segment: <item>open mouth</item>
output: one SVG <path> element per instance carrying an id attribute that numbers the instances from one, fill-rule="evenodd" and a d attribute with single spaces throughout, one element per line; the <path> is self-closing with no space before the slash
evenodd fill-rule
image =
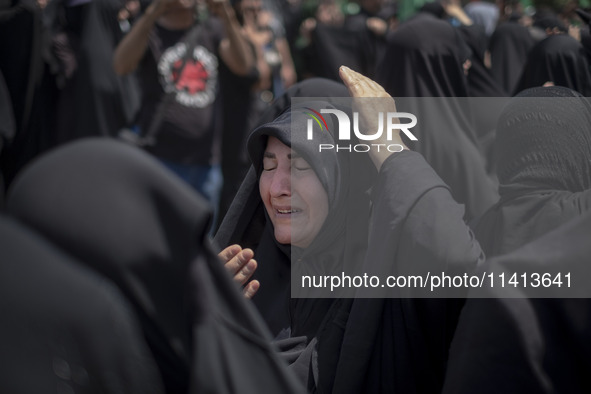
<path id="1" fill-rule="evenodd" d="M 276 208 L 276 212 L 281 215 L 295 214 L 301 212 L 303 211 L 300 209 L 294 208 L 284 209 L 280 209 Z"/>

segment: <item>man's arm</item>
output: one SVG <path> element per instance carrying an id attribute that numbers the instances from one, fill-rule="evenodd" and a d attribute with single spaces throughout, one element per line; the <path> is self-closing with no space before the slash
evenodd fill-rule
<path id="1" fill-rule="evenodd" d="M 221 19 L 224 25 L 226 36 L 221 42 L 219 48 L 220 56 L 231 71 L 237 75 L 247 75 L 255 64 L 254 56 L 250 47 L 246 39 L 240 31 L 240 26 L 236 18 L 234 11 L 227 0 L 208 0 L 208 5 L 211 11 Z"/>
<path id="2" fill-rule="evenodd" d="M 146 11 L 134 24 L 132 28 L 119 44 L 115 50 L 113 58 L 113 65 L 115 72 L 119 75 L 124 75 L 132 72 L 136 69 L 146 50 L 148 45 L 149 34 L 153 27 L 155 22 L 173 3 L 178 2 L 178 0 L 156 0 L 147 7 Z"/>

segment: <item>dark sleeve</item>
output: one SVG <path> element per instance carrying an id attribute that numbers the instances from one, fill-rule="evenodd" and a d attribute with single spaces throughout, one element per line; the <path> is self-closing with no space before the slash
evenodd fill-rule
<path id="1" fill-rule="evenodd" d="M 427 282 L 425 288 L 414 286 L 398 289 L 397 299 L 393 298 L 388 299 L 384 308 L 384 318 L 381 330 L 382 343 L 395 343 L 392 353 L 404 343 L 404 355 L 391 356 L 397 368 L 405 368 L 411 377 L 397 377 L 398 384 L 422 393 L 440 393 L 444 378 L 450 346 L 464 302 L 462 298 L 468 292 L 466 288 L 439 288 L 433 293 L 426 278 L 444 274 L 450 276 L 469 274 L 484 261 L 484 255 L 471 230 L 463 220 L 464 207 L 454 200 L 448 187 L 419 153 L 409 151 L 395 154 L 382 167 L 378 181 L 382 190 L 376 201 L 375 217 L 391 217 L 398 221 L 397 228 L 375 229 L 393 235 L 396 241 L 391 252 L 394 257 L 394 274 L 407 277 L 420 275 Z M 400 328 L 400 319 L 404 322 Z M 395 200 L 388 196 L 396 196 Z"/>
<path id="2" fill-rule="evenodd" d="M 379 253 L 366 261 L 386 261 L 386 256 L 397 256 L 393 259 L 395 266 L 389 267 L 391 274 L 421 274 L 443 272 L 450 274 L 458 274 L 462 272 L 471 272 L 485 258 L 472 232 L 463 219 L 464 207 L 453 200 L 450 190 L 420 154 L 412 151 L 404 151 L 390 156 L 383 164 L 378 177 L 377 183 L 372 192 L 373 210 L 370 228 L 370 245 L 368 254 Z"/>
<path id="3" fill-rule="evenodd" d="M 443 384 L 449 346 L 454 332 L 463 300 L 438 297 L 418 298 L 421 289 L 414 287 L 383 288 L 383 294 L 376 289 L 365 298 L 355 300 L 350 312 L 336 375 L 334 392 L 396 392 L 439 393 Z M 463 207 L 454 201 L 449 189 L 418 152 L 404 151 L 392 155 L 383 163 L 371 195 L 373 204 L 368 247 L 364 270 L 369 275 L 379 275 L 383 281 L 389 275 L 408 275 L 415 271 L 422 273 L 429 270 L 448 272 L 476 267 L 483 257 L 479 247 L 467 225 L 463 221 Z M 382 295 L 383 299 L 369 298 Z"/>

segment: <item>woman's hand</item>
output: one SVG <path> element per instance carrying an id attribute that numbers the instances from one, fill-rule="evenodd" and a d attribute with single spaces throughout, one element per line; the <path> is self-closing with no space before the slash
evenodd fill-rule
<path id="1" fill-rule="evenodd" d="M 360 129 L 367 131 L 373 131 L 378 130 L 379 115 L 381 112 L 385 118 L 387 112 L 397 112 L 394 100 L 384 89 L 381 85 L 363 75 L 352 70 L 345 66 L 340 66 L 339 73 L 341 78 L 348 89 L 350 94 L 353 99 L 353 110 L 359 113 L 359 119 Z M 404 149 L 408 149 L 401 138 L 399 128 L 392 130 L 392 139 L 388 141 L 386 131 L 382 133 L 381 137 L 374 141 L 377 144 L 391 145 L 394 144 L 399 145 Z M 374 164 L 379 171 L 384 161 L 393 153 L 386 149 L 377 149 L 371 148 L 368 153 Z M 394 120 L 398 123 L 395 117 Z"/>
<path id="2" fill-rule="evenodd" d="M 248 281 L 250 279 L 257 267 L 257 262 L 253 258 L 255 253 L 250 249 L 244 249 L 239 245 L 235 244 L 228 247 L 218 254 L 218 255 L 224 264 L 227 271 L 232 275 L 235 282 L 242 286 L 244 286 L 243 291 L 245 298 L 252 298 L 258 290 L 261 284 L 256 280 Z"/>

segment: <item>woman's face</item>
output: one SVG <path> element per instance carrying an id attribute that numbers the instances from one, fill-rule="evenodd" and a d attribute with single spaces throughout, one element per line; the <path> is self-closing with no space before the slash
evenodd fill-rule
<path id="1" fill-rule="evenodd" d="M 273 225 L 275 238 L 280 244 L 290 244 L 302 248 L 308 247 L 317 235 L 321 228 L 329 212 L 327 193 L 310 165 L 287 146 L 274 137 L 269 137 L 263 159 L 263 169 L 259 183 L 260 194 Z"/>

